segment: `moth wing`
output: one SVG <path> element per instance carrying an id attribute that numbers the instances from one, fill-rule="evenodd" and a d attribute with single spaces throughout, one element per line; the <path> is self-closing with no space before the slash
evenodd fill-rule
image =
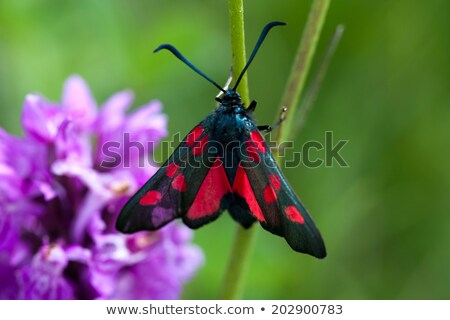
<path id="1" fill-rule="evenodd" d="M 210 191 L 211 184 L 222 177 L 222 168 L 217 161 L 217 149 L 210 140 L 210 131 L 204 120 L 188 134 L 165 163 L 138 191 L 123 207 L 116 222 L 116 227 L 120 232 L 131 233 L 142 230 L 157 230 L 174 219 L 182 217 L 185 224 L 192 228 L 197 228 L 204 224 L 213 220 L 222 212 L 220 202 L 217 208 L 217 192 L 229 192 L 226 183 L 223 188 L 215 193 Z"/>
<path id="2" fill-rule="evenodd" d="M 326 256 L 325 246 L 319 231 L 310 215 L 285 178 L 272 155 L 269 147 L 262 137 L 259 131 L 255 129 L 248 136 L 241 150 L 242 157 L 237 174 L 241 176 L 241 187 L 233 186 L 233 190 L 251 188 L 244 192 L 252 196 L 245 196 L 253 215 L 267 231 L 285 238 L 289 245 L 296 251 L 309 254 L 322 259 Z"/>

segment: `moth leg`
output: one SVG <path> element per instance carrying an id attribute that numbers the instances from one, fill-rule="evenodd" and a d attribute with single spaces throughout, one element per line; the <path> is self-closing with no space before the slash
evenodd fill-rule
<path id="1" fill-rule="evenodd" d="M 281 124 L 286 118 L 287 107 L 282 107 L 280 113 L 280 117 L 278 121 L 274 124 L 272 126 L 268 125 L 257 126 L 258 130 L 267 132 L 271 132 L 274 129 L 281 125 Z"/>
<path id="2" fill-rule="evenodd" d="M 268 125 L 263 125 L 261 126 L 257 126 L 257 128 L 259 131 L 263 131 L 270 132 L 272 129 L 272 127 Z"/>
<path id="3" fill-rule="evenodd" d="M 254 111 L 256 108 L 256 104 L 257 104 L 256 100 L 252 100 L 249 106 L 246 110 L 250 112 L 254 112 Z"/>

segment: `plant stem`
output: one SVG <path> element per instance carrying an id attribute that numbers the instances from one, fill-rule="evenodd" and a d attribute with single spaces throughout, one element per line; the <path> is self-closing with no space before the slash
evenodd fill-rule
<path id="1" fill-rule="evenodd" d="M 257 228 L 253 226 L 249 229 L 245 229 L 239 225 L 237 225 L 234 242 L 223 281 L 220 296 L 221 299 L 237 299 L 241 298 L 250 258 L 251 253 Z M 232 73 L 233 79 L 237 79 L 241 70 L 243 70 L 246 62 L 243 5 L 243 0 L 229 0 L 230 27 L 232 56 Z M 249 104 L 249 94 L 247 77 L 245 74 L 239 85 L 239 92 L 245 105 Z"/>
<path id="2" fill-rule="evenodd" d="M 249 229 L 245 229 L 238 224 L 235 233 L 234 241 L 226 272 L 223 281 L 219 298 L 229 300 L 242 298 L 243 289 L 248 267 L 250 262 L 250 257 L 255 239 L 257 227 L 253 226 Z"/>
<path id="3" fill-rule="evenodd" d="M 304 86 L 304 84 L 313 57 L 323 24 L 330 0 L 314 0 L 302 38 L 286 89 L 284 96 L 282 100 L 282 105 L 288 107 L 288 115 L 278 135 L 278 142 L 284 141 L 288 137 L 297 105 Z M 239 299 L 242 294 L 244 281 L 249 264 L 251 251 L 256 233 L 257 228 L 253 227 L 246 231 L 238 224 L 232 250 L 222 285 L 221 292 L 219 298 L 224 299 Z M 229 0 L 229 6 L 233 71 L 233 79 L 237 79 L 239 73 L 244 67 L 246 62 L 244 24 L 243 11 L 243 0 Z M 249 101 L 248 84 L 246 75 L 245 74 L 239 86 L 239 92 L 244 103 L 248 105 Z"/>
<path id="4" fill-rule="evenodd" d="M 344 31 L 345 27 L 341 24 L 336 27 L 336 29 L 332 39 L 329 44 L 324 57 L 320 64 L 318 69 L 311 82 L 309 89 L 306 91 L 305 96 L 301 103 L 298 111 L 296 116 L 296 120 L 291 129 L 290 133 L 289 138 L 292 139 L 298 134 L 298 132 L 305 124 L 307 115 L 312 108 L 316 99 L 321 86 L 323 80 L 326 74 L 332 58 L 340 41 Z"/>
<path id="5" fill-rule="evenodd" d="M 230 29 L 232 57 L 232 78 L 236 80 L 243 69 L 246 63 L 245 37 L 244 24 L 244 15 L 243 0 L 229 0 Z M 247 75 L 245 73 L 239 85 L 239 93 L 245 105 L 248 105 L 249 101 L 249 93 Z"/>
<path id="6" fill-rule="evenodd" d="M 317 45 L 325 18 L 329 6 L 330 0 L 314 0 L 307 21 L 299 46 L 287 85 L 283 96 L 281 105 L 287 107 L 286 119 L 278 132 L 277 142 L 280 143 L 287 140 L 291 131 L 291 127 L 296 114 L 296 109 L 298 108 L 299 102 L 310 67 Z"/>

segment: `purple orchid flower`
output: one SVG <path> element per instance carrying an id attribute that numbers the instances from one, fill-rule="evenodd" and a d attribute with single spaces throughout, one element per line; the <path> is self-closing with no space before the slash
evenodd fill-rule
<path id="1" fill-rule="evenodd" d="M 25 133 L 23 138 L 12 136 L 0 128 L 0 284 L 0 299 L 178 299 L 185 283 L 189 281 L 203 262 L 203 255 L 200 249 L 192 243 L 192 232 L 184 226 L 172 223 L 157 232 L 141 232 L 131 235 L 124 235 L 115 231 L 114 224 L 119 210 L 129 197 L 157 170 L 148 163 L 141 167 L 143 157 L 146 161 L 160 139 L 167 135 L 167 117 L 161 113 L 162 105 L 154 100 L 131 114 L 126 113 L 134 98 L 130 91 L 117 92 L 99 110 L 87 85 L 80 76 L 72 76 L 65 82 L 61 104 L 53 103 L 36 94 L 28 95 L 25 100 L 22 121 Z M 103 166 L 106 159 L 103 148 L 109 142 L 118 143 L 117 154 L 128 160 L 129 166 L 119 162 L 114 166 Z M 123 142 L 124 135 L 135 143 L 142 143 L 144 154 L 125 148 Z"/>

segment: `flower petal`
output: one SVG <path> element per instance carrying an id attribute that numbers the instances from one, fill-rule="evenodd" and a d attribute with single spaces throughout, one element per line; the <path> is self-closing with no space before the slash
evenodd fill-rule
<path id="1" fill-rule="evenodd" d="M 101 109 L 97 119 L 95 128 L 99 134 L 103 134 L 113 132 L 121 129 L 124 124 L 126 117 L 125 113 L 129 108 L 134 98 L 134 96 L 132 92 L 128 90 L 116 93 L 112 96 L 106 101 Z"/>
<path id="2" fill-rule="evenodd" d="M 65 250 L 68 260 L 82 263 L 87 264 L 91 261 L 92 257 L 92 252 L 88 249 L 84 248 L 79 245 L 74 244 L 65 248 Z"/>
<path id="3" fill-rule="evenodd" d="M 145 142 L 152 141 L 156 142 L 168 134 L 167 129 L 166 129 L 168 120 L 165 114 L 161 113 L 162 107 L 161 102 L 155 100 L 137 109 L 134 113 L 129 116 L 126 123 L 125 132 L 129 132 L 132 139 L 132 141 L 138 141 Z"/>
<path id="4" fill-rule="evenodd" d="M 154 100 L 128 116 L 126 112 L 134 99 L 131 91 L 123 91 L 111 96 L 98 114 L 96 104 L 87 85 L 81 77 L 75 76 L 68 79 L 64 87 L 61 108 L 37 95 L 28 95 L 25 101 L 23 119 L 25 138 L 18 138 L 8 134 L 0 128 L 0 265 L 0 298 L 39 299 L 82 299 L 105 298 L 178 299 L 184 285 L 203 262 L 202 252 L 191 242 L 192 231 L 174 223 L 156 232 L 141 232 L 131 235 L 118 234 L 114 226 L 118 212 L 128 198 L 157 169 L 150 165 L 151 152 L 162 137 L 166 135 L 167 117 L 161 113 L 162 104 Z M 121 143 L 117 151 L 123 162 L 113 167 L 98 166 L 102 161 L 101 146 L 108 141 Z M 136 143 L 143 144 L 143 150 L 131 146 Z M 93 149 L 95 140 L 100 147 Z"/>
<path id="5" fill-rule="evenodd" d="M 59 126 L 64 118 L 62 110 L 55 105 L 48 102 L 38 95 L 32 94 L 26 95 L 22 117 L 22 122 L 26 133 L 40 141 L 46 143 L 52 142 L 56 136 Z"/>
<path id="6" fill-rule="evenodd" d="M 16 173 L 19 177 L 26 177 L 28 178 L 36 172 L 41 172 L 46 170 L 48 151 L 47 146 L 36 142 L 28 138 L 19 138 L 7 133 L 0 128 L 0 162 L 6 163 L 9 167 L 13 168 Z"/>
<path id="7" fill-rule="evenodd" d="M 168 225 L 159 231 L 153 233 L 143 232 L 132 235 L 128 240 L 128 245 L 132 250 L 134 256 L 143 255 L 145 258 L 137 263 L 130 265 L 119 274 L 114 292 L 109 298 L 112 299 L 176 299 L 180 296 L 184 283 L 190 279 L 198 268 L 203 264 L 204 258 L 200 249 L 190 243 L 189 231 L 186 232 L 187 227 L 173 223 Z"/>
<path id="8" fill-rule="evenodd" d="M 64 278 L 63 271 L 67 265 L 68 261 L 65 253 L 63 249 L 57 245 L 53 246 L 45 245 L 40 250 L 35 256 L 31 265 L 27 265 L 20 269 L 17 274 L 17 278 L 19 286 L 19 299 L 73 299 L 74 295 L 73 289 L 69 282 Z"/>
<path id="9" fill-rule="evenodd" d="M 88 227 L 93 219 L 95 219 L 99 216 L 101 211 L 108 201 L 114 195 L 105 188 L 103 193 L 88 192 L 88 194 L 80 205 L 76 213 L 75 218 L 71 226 L 71 237 L 73 241 L 80 243 L 86 236 L 86 232 L 90 231 Z"/>
<path id="10" fill-rule="evenodd" d="M 79 76 L 76 75 L 69 78 L 66 82 L 64 86 L 62 100 L 62 106 L 72 121 L 80 128 L 86 129 L 91 127 L 95 120 L 97 113 L 97 105 L 86 82 Z"/>
<path id="11" fill-rule="evenodd" d="M 15 277 L 15 273 L 16 269 L 10 265 L 6 264 L 2 261 L 0 261 L 0 283 L 2 284 L 0 287 L 0 300 L 6 300 L 17 299 L 18 290 L 19 290 L 18 284 Z"/>
<path id="12" fill-rule="evenodd" d="M 81 181 L 91 190 L 97 195 L 101 195 L 108 199 L 112 198 L 111 191 L 106 188 L 103 184 L 100 178 L 100 173 L 93 169 L 78 165 L 75 163 L 71 163 L 67 161 L 55 161 L 51 166 L 51 171 L 56 175 L 61 176 L 76 177 Z"/>
<path id="13" fill-rule="evenodd" d="M 74 123 L 66 119 L 59 128 L 57 137 L 56 137 L 54 149 L 55 155 L 58 160 L 64 160 L 70 163 L 74 163 L 80 166 L 88 167 L 92 167 L 92 149 L 90 137 L 87 133 L 76 130 Z"/>
<path id="14" fill-rule="evenodd" d="M 20 229 L 15 222 L 12 215 L 2 206 L 0 209 L 0 252 L 7 252 L 13 249 L 16 243 L 19 241 Z"/>

